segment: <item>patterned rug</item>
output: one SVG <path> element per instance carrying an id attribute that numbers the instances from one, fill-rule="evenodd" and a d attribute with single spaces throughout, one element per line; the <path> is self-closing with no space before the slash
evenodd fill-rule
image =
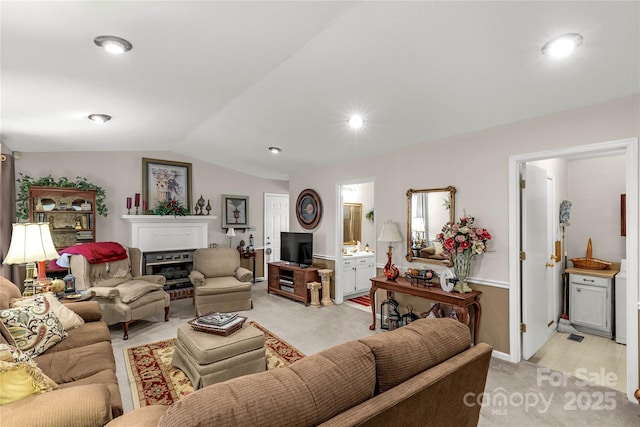
<path id="1" fill-rule="evenodd" d="M 345 302 L 347 305 L 360 310 L 371 312 L 371 303 L 369 295 L 364 295 L 362 296 L 356 297 L 346 300 Z"/>
<path id="2" fill-rule="evenodd" d="M 125 359 L 135 408 L 154 404 L 169 405 L 190 393 L 193 392 L 193 387 L 188 378 L 181 370 L 171 365 L 176 339 L 170 339 L 125 349 Z M 265 333 L 265 342 L 267 362 L 267 369 L 274 369 L 286 366 L 291 363 L 304 357 L 303 353 L 265 328 L 255 322 L 248 322 Z"/>

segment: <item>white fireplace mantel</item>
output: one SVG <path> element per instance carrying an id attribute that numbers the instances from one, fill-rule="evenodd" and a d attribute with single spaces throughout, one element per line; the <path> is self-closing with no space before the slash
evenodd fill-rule
<path id="1" fill-rule="evenodd" d="M 129 246 L 138 248 L 143 252 L 171 250 L 193 249 L 204 248 L 208 246 L 208 229 L 209 223 L 218 217 L 210 215 L 194 216 L 176 216 L 144 215 L 123 215 L 120 217 L 129 223 Z"/>

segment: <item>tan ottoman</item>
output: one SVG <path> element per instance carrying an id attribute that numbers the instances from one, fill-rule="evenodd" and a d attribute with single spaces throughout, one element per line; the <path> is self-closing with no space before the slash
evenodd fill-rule
<path id="1" fill-rule="evenodd" d="M 193 330 L 188 324 L 178 327 L 176 348 L 172 360 L 172 365 L 182 370 L 189 378 L 195 390 L 197 389 L 243 375 L 261 372 L 266 370 L 266 351 L 264 347 L 265 339 L 264 333 L 245 322 L 242 329 L 226 337 Z"/>

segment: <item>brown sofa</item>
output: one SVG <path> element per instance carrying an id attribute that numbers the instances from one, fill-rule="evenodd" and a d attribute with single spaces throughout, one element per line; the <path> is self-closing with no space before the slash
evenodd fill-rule
<path id="1" fill-rule="evenodd" d="M 339 345 L 300 360 L 287 367 L 240 377 L 200 389 L 169 406 L 146 406 L 127 413 L 109 423 L 107 427 L 128 426 L 169 426 L 180 427 L 203 426 L 374 426 L 428 425 L 477 426 L 480 410 L 478 397 L 484 390 L 492 348 L 484 342 L 470 348 L 471 339 L 468 327 L 452 319 L 421 319 L 399 329 Z"/>
<path id="2" fill-rule="evenodd" d="M 101 319 L 101 311 L 99 303 L 92 301 L 70 303 L 66 305 L 86 321 L 82 326 L 67 331 L 68 337 L 33 359 L 44 373 L 59 385 L 57 389 L 6 404 L 0 406 L 0 424 L 4 426 L 54 426 L 77 427 L 103 426 L 113 418 L 122 414 L 123 408 L 119 390 L 109 328 Z M 0 277 L 0 309 L 9 308 L 11 300 L 22 297 L 18 287 L 7 279 Z M 7 337 L 0 333 L 0 343 L 8 343 Z"/>

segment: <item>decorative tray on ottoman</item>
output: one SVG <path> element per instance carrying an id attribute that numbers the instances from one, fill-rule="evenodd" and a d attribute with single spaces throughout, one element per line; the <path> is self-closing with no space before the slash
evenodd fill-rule
<path id="1" fill-rule="evenodd" d="M 221 326 L 216 326 L 199 321 L 200 318 L 195 318 L 189 321 L 188 323 L 194 330 L 207 333 L 223 336 L 228 336 L 242 328 L 244 323 L 248 318 L 241 316 L 237 316 L 235 319 Z"/>

